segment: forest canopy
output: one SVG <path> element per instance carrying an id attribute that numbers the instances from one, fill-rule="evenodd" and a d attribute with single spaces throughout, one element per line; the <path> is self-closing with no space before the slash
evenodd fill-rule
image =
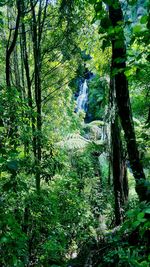
<path id="1" fill-rule="evenodd" d="M 46 267 L 112 267 L 146 267 L 150 266 L 150 112 L 150 4 L 148 0 L 15 0 L 0 0 L 0 189 L 0 267 L 29 267 L 33 266 Z"/>

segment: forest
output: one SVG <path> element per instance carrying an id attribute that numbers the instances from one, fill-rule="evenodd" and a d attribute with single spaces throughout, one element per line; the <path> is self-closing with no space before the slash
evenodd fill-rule
<path id="1" fill-rule="evenodd" d="M 150 267 L 150 261 L 150 74 L 150 0 L 0 0 L 0 267 L 143 267 Z"/>

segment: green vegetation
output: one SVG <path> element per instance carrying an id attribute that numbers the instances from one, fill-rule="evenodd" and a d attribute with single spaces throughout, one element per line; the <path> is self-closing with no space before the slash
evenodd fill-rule
<path id="1" fill-rule="evenodd" d="M 146 267 L 150 266 L 150 124 L 150 78 L 150 18 L 149 14 L 150 4 L 148 0 L 132 0 L 128 1 L 110 0 L 69 0 L 0 0 L 0 153 L 0 267 L 29 267 L 33 266 L 46 267 L 112 267 Z"/>

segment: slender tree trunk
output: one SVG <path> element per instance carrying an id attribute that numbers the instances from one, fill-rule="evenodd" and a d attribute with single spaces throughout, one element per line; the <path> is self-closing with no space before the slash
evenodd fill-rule
<path id="1" fill-rule="evenodd" d="M 23 49 L 24 51 L 23 45 L 22 34 L 23 34 L 21 30 L 22 35 L 21 33 L 20 36 L 20 49 L 21 63 L 21 81 L 22 93 L 22 97 L 25 102 L 26 98 L 26 92 L 25 79 L 24 64 L 24 56 Z"/>
<path id="2" fill-rule="evenodd" d="M 32 90 L 31 85 L 30 70 L 28 57 L 27 44 L 26 35 L 26 31 L 24 21 L 22 21 L 22 43 L 23 55 L 23 59 L 25 70 L 27 85 L 27 89 L 28 105 L 30 109 L 31 114 L 30 115 L 32 127 L 32 146 L 35 159 L 36 157 L 36 128 L 35 130 L 36 121 L 34 113 L 33 104 Z M 23 8 L 24 10 L 24 2 L 22 2 Z"/>
<path id="3" fill-rule="evenodd" d="M 6 84 L 9 88 L 11 85 L 10 76 L 11 70 L 10 65 L 10 61 L 11 55 L 14 50 L 16 43 L 18 35 L 20 19 L 21 17 L 21 10 L 20 6 L 21 4 L 20 0 L 17 0 L 17 10 L 18 12 L 16 20 L 15 30 L 11 44 L 10 43 L 11 36 L 12 30 L 10 30 L 9 38 L 8 41 L 6 51 Z"/>
<path id="4" fill-rule="evenodd" d="M 120 164 L 121 166 L 120 157 L 120 153 L 119 134 L 118 121 L 117 116 L 116 116 L 114 121 L 111 124 L 111 130 L 112 148 L 112 160 L 113 178 L 114 191 L 115 203 L 115 220 L 116 225 L 120 225 L 123 219 L 122 208 L 121 210 L 122 202 L 122 191 L 121 174 L 120 170 L 121 172 Z"/>
<path id="5" fill-rule="evenodd" d="M 21 83 L 20 78 L 19 62 L 18 53 L 17 45 L 14 50 L 13 56 L 14 58 L 13 62 L 14 60 L 14 71 L 15 81 L 16 89 L 17 87 L 19 94 L 20 92 L 20 97 L 22 101 Z"/>
<path id="6" fill-rule="evenodd" d="M 149 108 L 148 115 L 146 123 L 149 125 L 150 125 L 150 106 Z"/>
<path id="7" fill-rule="evenodd" d="M 23 35 L 23 31 L 21 31 L 20 38 L 20 50 L 21 62 L 20 66 L 21 70 L 21 84 L 22 98 L 25 104 L 26 98 L 27 100 L 26 89 L 25 72 L 24 69 L 24 48 Z M 28 139 L 26 140 L 25 138 L 24 143 L 24 152 L 25 158 L 28 154 L 29 156 L 29 141 Z M 24 122 L 24 118 L 26 118 L 29 116 L 26 113 L 26 112 L 23 108 L 22 112 L 23 122 L 27 124 L 30 127 L 28 122 Z M 23 21 L 23 17 L 22 15 L 22 19 Z"/>
<path id="8" fill-rule="evenodd" d="M 127 149 L 130 163 L 136 182 L 136 190 L 139 197 L 140 201 L 145 201 L 150 200 L 150 193 L 148 196 L 147 189 L 144 184 L 145 176 L 142 165 L 140 161 L 136 140 L 134 128 L 132 116 L 130 100 L 129 96 L 128 83 L 127 79 L 124 72 L 126 67 L 126 47 L 125 43 L 123 30 L 120 25 L 120 31 L 117 35 L 113 35 L 112 40 L 112 64 L 116 74 L 114 74 L 115 84 L 116 98 L 119 116 L 120 116 L 122 127 L 124 131 L 127 145 Z M 114 28 L 119 25 L 120 21 L 123 21 L 123 16 L 120 4 L 118 0 L 114 0 L 113 3 L 117 3 L 116 7 L 112 5 L 109 8 L 109 17 Z"/>
<path id="9" fill-rule="evenodd" d="M 36 123 L 37 136 L 36 141 L 36 186 L 37 192 L 40 192 L 40 171 L 41 165 L 42 145 L 41 139 L 42 135 L 42 109 L 41 88 L 41 68 L 42 64 L 41 51 L 41 45 L 42 35 L 44 24 L 44 23 L 46 16 L 46 11 L 48 3 L 48 0 L 46 0 L 44 10 L 42 15 L 42 0 L 39 1 L 39 7 L 37 17 L 35 12 L 35 8 L 33 5 L 32 0 L 30 0 L 31 11 L 32 15 L 32 38 L 33 44 L 34 64 L 34 77 L 35 95 L 35 99 L 37 112 Z"/>
<path id="10" fill-rule="evenodd" d="M 12 30 L 10 30 L 6 48 L 6 65 L 5 69 L 6 79 L 7 91 L 9 92 L 10 98 L 12 97 L 13 99 L 13 92 L 11 86 L 11 66 L 10 60 L 11 62 L 11 56 L 15 48 L 17 40 L 19 28 L 20 21 L 21 15 L 21 7 L 20 9 L 21 4 L 20 0 L 17 0 L 16 3 L 17 11 L 17 15 L 15 28 L 13 36 L 12 35 Z M 17 126 L 15 120 L 15 107 L 14 105 L 10 105 L 10 108 L 9 113 L 10 111 L 8 126 L 8 135 L 10 139 L 10 143 L 14 146 L 14 150 L 16 148 L 17 144 Z"/>
<path id="11" fill-rule="evenodd" d="M 35 93 L 35 97 L 37 112 L 37 119 L 36 117 L 37 124 L 37 128 L 36 153 L 37 153 L 36 158 L 37 171 L 36 172 L 36 186 L 38 193 L 40 190 L 40 171 L 41 153 L 41 132 L 42 126 L 41 107 L 41 65 L 40 48 L 40 44 L 38 44 L 38 38 L 36 21 L 34 18 L 33 25 L 33 36 L 34 62 L 34 73 Z M 33 16 L 35 19 L 35 14 Z"/>

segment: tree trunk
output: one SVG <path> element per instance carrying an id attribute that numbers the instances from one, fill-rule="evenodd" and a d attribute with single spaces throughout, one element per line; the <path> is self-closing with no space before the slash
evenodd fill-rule
<path id="1" fill-rule="evenodd" d="M 123 157 L 122 145 L 120 133 L 120 129 L 118 120 L 118 116 L 116 115 L 114 120 L 111 124 L 111 129 L 112 149 L 112 159 L 113 179 L 114 190 L 115 202 L 115 211 L 116 225 L 120 225 L 123 219 L 123 211 L 124 205 L 128 198 L 128 189 L 127 176 L 125 159 Z"/>
<path id="2" fill-rule="evenodd" d="M 27 85 L 27 89 L 28 105 L 30 109 L 31 115 L 30 115 L 32 127 L 32 146 L 35 159 L 36 157 L 36 131 L 35 127 L 36 121 L 33 110 L 33 100 L 31 86 L 30 70 L 28 56 L 27 48 L 26 31 L 24 22 L 22 19 L 22 45 L 21 49 L 23 49 L 23 59 L 25 70 Z M 24 2 L 22 2 L 23 10 L 24 12 Z M 24 17 L 23 18 L 24 20 Z"/>
<path id="3" fill-rule="evenodd" d="M 147 119 L 146 124 L 150 125 L 150 106 L 149 108 L 148 115 Z"/>
<path id="4" fill-rule="evenodd" d="M 142 165 L 140 161 L 136 140 L 133 122 L 132 115 L 128 86 L 128 82 L 124 72 L 126 67 L 126 47 L 124 39 L 124 34 L 123 30 L 120 25 L 120 30 L 118 34 L 113 35 L 112 40 L 112 65 L 115 72 L 114 77 L 115 81 L 116 101 L 117 101 L 118 113 L 120 117 L 123 130 L 124 130 L 130 164 L 136 181 L 136 190 L 139 197 L 140 201 L 150 201 L 150 193 L 148 196 L 147 189 L 144 184 L 145 176 Z M 113 3 L 117 3 L 116 8 L 112 4 L 109 8 L 109 17 L 111 21 L 113 28 L 118 27 L 120 21 L 123 21 L 123 16 L 120 3 L 114 0 Z"/>
<path id="5" fill-rule="evenodd" d="M 10 98 L 10 99 L 14 97 L 13 92 L 11 88 L 11 69 L 10 64 L 11 56 L 15 48 L 17 40 L 19 28 L 20 21 L 21 15 L 21 10 L 20 6 L 21 4 L 20 0 L 17 0 L 16 4 L 17 8 L 17 15 L 15 28 L 14 32 L 13 37 L 12 36 L 12 30 L 10 30 L 6 48 L 6 64 L 5 69 L 6 79 L 7 91 L 9 92 Z M 8 131 L 8 136 L 10 139 L 10 143 L 14 146 L 14 150 L 16 148 L 17 144 L 17 126 L 15 120 L 15 107 L 12 102 L 12 105 L 10 105 L 10 111 L 9 109 L 10 116 L 9 114 Z M 12 41 L 11 42 L 11 37 L 12 37 Z"/>
<path id="6" fill-rule="evenodd" d="M 17 45 L 14 50 L 13 56 L 14 68 L 15 84 L 16 87 L 19 93 L 21 100 L 21 102 L 23 98 L 22 97 L 21 87 L 20 74 L 19 63 L 18 52 Z"/>
<path id="7" fill-rule="evenodd" d="M 48 3 L 48 0 L 45 1 L 45 5 L 43 10 L 42 5 L 42 0 L 39 1 L 38 12 L 37 16 L 35 12 L 35 7 L 33 4 L 32 0 L 30 0 L 31 11 L 32 17 L 32 38 L 33 44 L 34 64 L 34 77 L 35 95 L 35 99 L 37 115 L 36 120 L 36 130 L 37 134 L 36 143 L 36 160 L 35 165 L 36 163 L 36 186 L 37 192 L 40 192 L 40 171 L 41 165 L 42 145 L 41 139 L 42 135 L 42 108 L 41 89 L 41 68 L 42 64 L 41 49 L 41 43 L 43 30 L 44 26 L 44 22 L 46 17 L 46 11 Z"/>
<path id="8" fill-rule="evenodd" d="M 116 225 L 120 225 L 122 223 L 123 219 L 123 211 L 124 205 L 128 198 L 128 182 L 127 175 L 125 158 L 123 154 L 123 148 L 121 138 L 121 130 L 119 124 L 119 120 L 116 108 L 116 103 L 114 83 L 114 79 L 115 78 L 111 77 L 110 82 L 110 108 L 113 112 L 114 109 L 114 117 L 112 117 L 111 122 L 111 159 L 113 178 L 114 193 L 115 201 L 115 221 Z M 110 69 L 113 70 L 113 68 Z M 112 72 L 111 75 L 112 77 Z"/>
<path id="9" fill-rule="evenodd" d="M 20 19 L 21 17 L 21 10 L 20 6 L 21 4 L 20 0 L 18 0 L 17 3 L 17 8 L 18 14 L 17 14 L 15 30 L 11 44 L 10 45 L 11 33 L 11 29 L 10 32 L 9 37 L 6 50 L 6 84 L 9 88 L 11 86 L 10 75 L 11 71 L 10 64 L 10 59 L 11 55 L 14 50 L 16 43 L 18 35 Z"/>

